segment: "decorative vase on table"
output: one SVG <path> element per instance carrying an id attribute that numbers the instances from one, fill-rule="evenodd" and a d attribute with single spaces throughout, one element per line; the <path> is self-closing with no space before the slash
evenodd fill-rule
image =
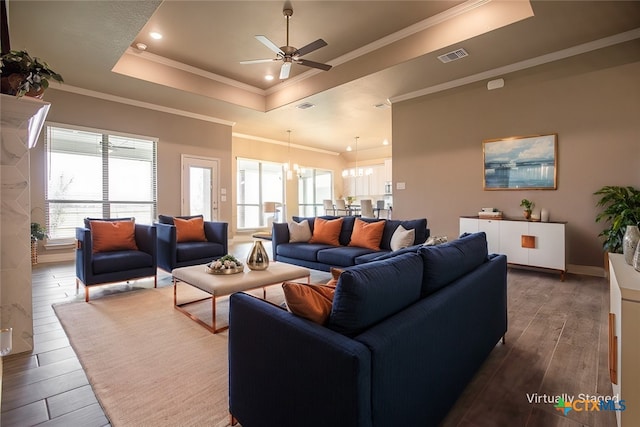
<path id="1" fill-rule="evenodd" d="M 247 257 L 246 262 L 247 266 L 252 270 L 264 270 L 268 268 L 269 263 L 269 259 L 268 254 L 260 240 L 254 241 L 254 243 Z"/>
<path id="2" fill-rule="evenodd" d="M 638 226 L 627 225 L 625 233 L 623 237 L 623 251 L 625 262 L 630 265 L 633 265 L 634 256 L 637 247 L 640 240 L 640 231 Z"/>

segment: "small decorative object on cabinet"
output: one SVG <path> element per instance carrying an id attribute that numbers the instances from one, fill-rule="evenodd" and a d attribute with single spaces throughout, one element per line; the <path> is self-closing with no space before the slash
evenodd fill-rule
<path id="1" fill-rule="evenodd" d="M 638 226 L 627 225 L 625 233 L 623 239 L 623 251 L 625 262 L 630 265 L 633 265 L 634 256 L 637 247 L 640 240 L 640 231 Z"/>
<path id="2" fill-rule="evenodd" d="M 633 260 L 633 265 L 634 269 L 640 272 L 640 240 L 637 245 Z"/>
<path id="3" fill-rule="evenodd" d="M 254 243 L 248 255 L 246 262 L 247 266 L 252 270 L 264 270 L 268 268 L 269 263 L 269 259 L 268 254 L 260 240 L 254 241 Z"/>
<path id="4" fill-rule="evenodd" d="M 542 223 L 543 222 L 548 222 L 549 220 L 549 213 L 548 209 L 545 208 L 541 208 L 541 212 L 540 214 Z"/>
<path id="5" fill-rule="evenodd" d="M 523 213 L 525 218 L 527 220 L 531 218 L 531 214 L 534 207 L 535 207 L 535 203 L 526 199 L 522 199 L 521 204 L 520 202 L 520 207 L 523 207 L 524 209 Z"/>

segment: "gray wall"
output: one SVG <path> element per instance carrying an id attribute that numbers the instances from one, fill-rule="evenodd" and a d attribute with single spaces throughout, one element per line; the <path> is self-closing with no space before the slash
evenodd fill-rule
<path id="1" fill-rule="evenodd" d="M 640 186 L 640 44 L 638 40 L 504 76 L 506 87 L 488 92 L 485 81 L 398 103 L 393 105 L 393 182 L 406 182 L 406 190 L 394 190 L 394 217 L 402 218 L 427 217 L 433 235 L 447 235 L 450 239 L 458 235 L 459 216 L 476 214 L 481 207 L 497 207 L 508 216 L 521 217 L 520 199 L 527 198 L 550 211 L 551 220 L 567 221 L 568 264 L 603 267 L 602 241 L 597 237 L 603 226 L 593 220 L 599 211 L 595 206 L 597 199 L 592 193 L 605 185 Z M 488 138 L 558 133 L 558 190 L 496 191 L 483 191 L 482 141 Z"/>

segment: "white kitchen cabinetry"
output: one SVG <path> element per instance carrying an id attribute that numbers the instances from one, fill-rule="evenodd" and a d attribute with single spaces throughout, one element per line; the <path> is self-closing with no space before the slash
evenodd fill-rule
<path id="1" fill-rule="evenodd" d="M 625 262 L 623 254 L 615 254 L 609 253 L 610 300 L 609 327 L 609 370 L 612 383 L 613 395 L 619 397 L 620 401 L 616 403 L 617 426 L 628 427 L 640 426 L 640 341 L 638 337 L 640 333 L 640 273 Z M 622 412 L 622 407 L 621 403 L 625 406 Z"/>
<path id="2" fill-rule="evenodd" d="M 551 269 L 560 271 L 562 281 L 566 270 L 566 263 L 565 222 L 534 222 L 522 220 L 506 220 L 480 219 L 476 217 L 460 217 L 460 233 L 484 231 L 487 235 L 488 249 L 490 253 L 501 253 L 506 255 L 508 263 L 512 264 Z"/>

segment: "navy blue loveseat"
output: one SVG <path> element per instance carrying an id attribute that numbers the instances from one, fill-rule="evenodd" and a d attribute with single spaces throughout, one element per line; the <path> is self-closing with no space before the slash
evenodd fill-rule
<path id="1" fill-rule="evenodd" d="M 507 331 L 507 315 L 506 256 L 487 254 L 486 236 L 482 231 L 439 246 L 425 246 L 384 259 L 346 268 L 339 278 L 328 323 L 321 325 L 297 316 L 280 307 L 245 293 L 235 293 L 230 298 L 229 361 L 229 399 L 231 416 L 246 427 L 353 427 L 438 426 L 489 354 Z"/>
<path id="2" fill-rule="evenodd" d="M 356 217 L 352 216 L 341 217 L 335 216 L 320 216 L 319 218 L 330 220 L 342 218 L 343 222 L 339 238 L 340 246 L 335 246 L 324 244 L 301 242 L 290 243 L 288 223 L 273 223 L 272 232 L 272 242 L 273 260 L 284 262 L 322 271 L 330 271 L 330 267 L 346 267 L 366 263 L 391 252 L 390 242 L 395 231 L 401 224 L 406 230 L 415 229 L 415 236 L 413 245 L 419 245 L 425 242 L 430 235 L 426 218 L 410 220 L 394 220 L 358 218 L 366 222 L 385 221 L 385 224 L 379 251 L 360 247 L 348 246 L 353 230 Z M 315 217 L 301 217 L 293 216 L 293 221 L 297 222 L 308 221 L 311 231 L 313 233 Z"/>

